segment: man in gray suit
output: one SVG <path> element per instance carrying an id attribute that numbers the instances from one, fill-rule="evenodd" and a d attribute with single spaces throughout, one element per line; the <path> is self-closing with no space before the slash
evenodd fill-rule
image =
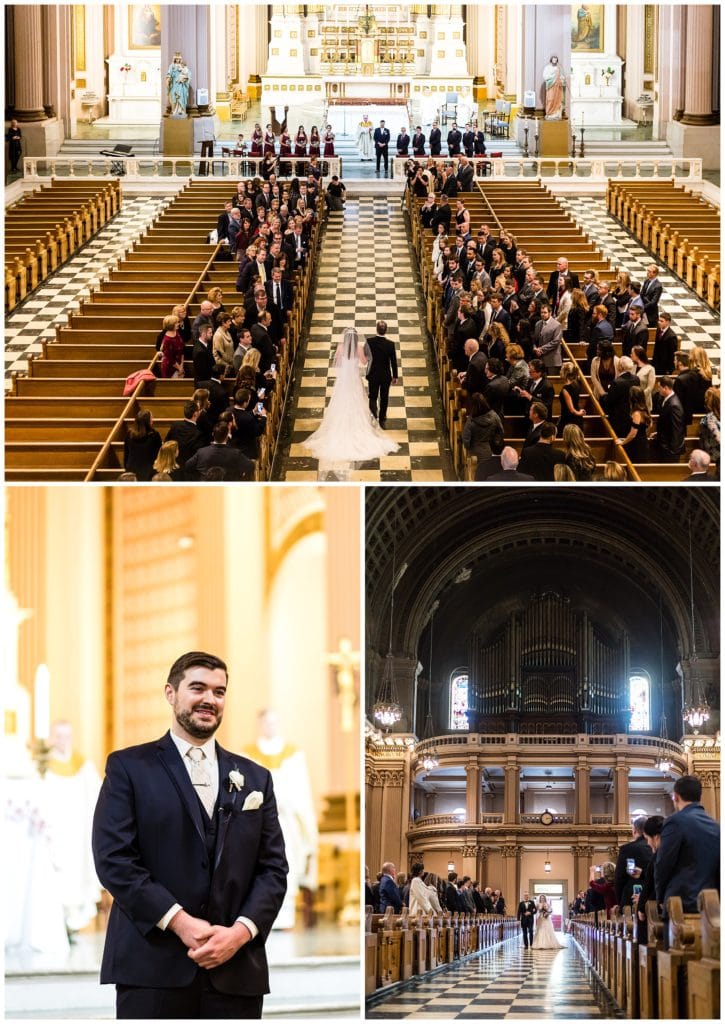
<path id="1" fill-rule="evenodd" d="M 536 323 L 534 331 L 534 355 L 543 359 L 547 372 L 558 371 L 562 364 L 561 346 L 562 336 L 562 326 L 551 314 L 551 307 L 544 303 L 541 308 L 541 319 Z"/>

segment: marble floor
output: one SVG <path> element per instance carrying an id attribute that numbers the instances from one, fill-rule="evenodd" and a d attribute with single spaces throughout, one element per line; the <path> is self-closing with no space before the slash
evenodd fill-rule
<path id="1" fill-rule="evenodd" d="M 378 996 L 368 1002 L 365 1015 L 369 1019 L 429 1019 L 489 1020 L 572 1019 L 577 1020 L 610 1018 L 615 1016 L 614 1007 L 609 1003 L 601 986 L 588 969 L 570 939 L 558 935 L 566 947 L 558 951 L 524 950 L 519 939 L 515 938 L 500 946 L 410 982 L 386 996 Z"/>

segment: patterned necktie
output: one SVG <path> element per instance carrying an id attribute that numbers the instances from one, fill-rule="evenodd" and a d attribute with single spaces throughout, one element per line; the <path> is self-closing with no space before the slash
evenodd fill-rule
<path id="1" fill-rule="evenodd" d="M 192 763 L 191 770 L 191 781 L 210 819 L 213 814 L 215 801 L 209 768 L 205 762 L 206 756 L 203 749 L 195 747 L 190 747 L 187 754 Z"/>

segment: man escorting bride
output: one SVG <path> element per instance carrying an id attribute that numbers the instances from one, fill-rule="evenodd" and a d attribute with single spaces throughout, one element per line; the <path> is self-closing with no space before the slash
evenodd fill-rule
<path id="1" fill-rule="evenodd" d="M 320 463 L 345 464 L 373 460 L 396 451 L 399 446 L 387 437 L 372 414 L 362 383 L 361 368 L 370 366 L 374 357 L 369 344 L 360 342 L 355 328 L 346 328 L 336 351 L 335 362 L 337 377 L 331 398 L 325 410 L 320 427 L 303 444 Z"/>
<path id="2" fill-rule="evenodd" d="M 548 902 L 546 896 L 542 894 L 536 905 L 536 926 L 532 949 L 558 949 L 565 948 L 565 944 L 560 943 L 557 939 L 551 919 L 551 906 Z"/>

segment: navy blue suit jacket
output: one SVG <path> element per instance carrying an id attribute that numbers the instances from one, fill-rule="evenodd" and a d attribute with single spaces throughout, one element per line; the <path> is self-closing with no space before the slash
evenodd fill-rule
<path id="1" fill-rule="evenodd" d="M 213 865 L 209 863 L 201 806 L 179 752 L 168 732 L 162 739 L 111 753 L 93 822 L 93 852 L 98 878 L 115 899 L 110 913 L 101 970 L 101 982 L 147 987 L 182 987 L 192 983 L 199 968 L 187 955 L 187 948 L 173 932 L 155 926 L 176 902 L 191 915 L 222 926 L 231 926 L 240 915 L 254 921 L 260 933 L 224 964 L 208 972 L 215 989 L 231 995 L 260 995 L 269 991 L 268 972 L 264 943 L 281 906 L 286 889 L 287 866 L 270 773 L 252 761 L 216 746 L 219 771 L 218 835 Z M 242 811 L 247 795 L 256 790 L 263 793 L 263 804 L 256 810 Z M 229 772 L 238 770 L 245 776 L 242 790 L 229 792 Z"/>
<path id="2" fill-rule="evenodd" d="M 399 890 L 394 880 L 388 875 L 383 875 L 380 880 L 379 899 L 380 912 L 384 913 L 388 906 L 392 906 L 395 912 L 398 913 L 402 910 L 402 901 Z"/>
<path id="3" fill-rule="evenodd" d="M 664 905 L 670 896 L 681 896 L 684 913 L 695 913 L 697 909 L 697 895 L 702 889 L 711 888 L 719 890 L 720 868 L 720 825 L 707 815 L 700 803 L 688 805 L 665 820 L 655 861 L 655 883 L 657 902 Z"/>

